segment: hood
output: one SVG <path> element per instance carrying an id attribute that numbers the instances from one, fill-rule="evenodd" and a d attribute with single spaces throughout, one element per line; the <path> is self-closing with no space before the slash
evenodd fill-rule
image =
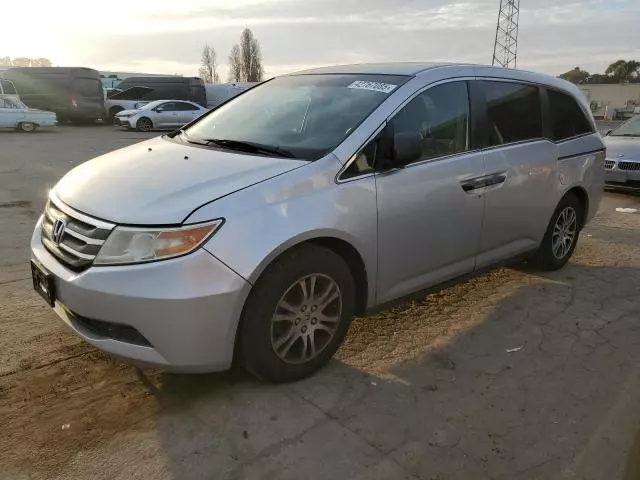
<path id="1" fill-rule="evenodd" d="M 115 223 L 135 225 L 164 225 L 181 223 L 194 209 L 234 192 L 307 164 L 307 161 L 240 154 L 221 150 L 185 145 L 159 137 L 106 154 L 80 165 L 65 175 L 53 189 L 59 199 L 80 212 Z"/>
<path id="2" fill-rule="evenodd" d="M 129 109 L 125 110 L 122 110 L 117 113 L 116 116 L 133 115 L 134 115 L 140 112 L 140 109 Z"/>
<path id="3" fill-rule="evenodd" d="M 640 161 L 640 137 L 606 136 L 604 140 L 607 151 L 606 155 L 608 159 L 620 161 Z"/>

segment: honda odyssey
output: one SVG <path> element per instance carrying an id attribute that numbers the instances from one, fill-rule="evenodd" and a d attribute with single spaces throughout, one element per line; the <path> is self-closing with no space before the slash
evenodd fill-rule
<path id="1" fill-rule="evenodd" d="M 33 286 L 70 328 L 91 344 L 114 355 L 176 371 L 198 372 L 228 369 L 235 357 L 259 378 L 269 381 L 290 381 L 307 376 L 328 362 L 343 340 L 353 316 L 406 295 L 514 257 L 527 256 L 541 269 L 552 270 L 564 267 L 574 251 L 582 228 L 595 215 L 603 192 L 605 150 L 586 103 L 578 88 L 566 81 L 538 74 L 483 66 L 438 64 L 378 64 L 323 68 L 275 78 L 245 92 L 175 132 L 103 155 L 73 169 L 54 187 L 31 240 Z"/>

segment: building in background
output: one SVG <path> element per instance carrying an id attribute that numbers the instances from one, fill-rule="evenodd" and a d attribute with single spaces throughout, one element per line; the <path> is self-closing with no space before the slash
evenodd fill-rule
<path id="1" fill-rule="evenodd" d="M 640 83 L 630 83 L 626 84 L 584 84 L 578 85 L 581 90 L 588 100 L 593 114 L 596 119 L 615 120 L 623 120 L 636 114 L 640 113 Z"/>

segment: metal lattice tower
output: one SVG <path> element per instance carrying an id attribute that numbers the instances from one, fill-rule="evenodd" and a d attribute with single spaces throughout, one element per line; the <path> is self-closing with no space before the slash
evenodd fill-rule
<path id="1" fill-rule="evenodd" d="M 501 0 L 497 24 L 492 64 L 508 68 L 515 68 L 517 65 L 517 51 L 519 10 L 520 0 Z"/>

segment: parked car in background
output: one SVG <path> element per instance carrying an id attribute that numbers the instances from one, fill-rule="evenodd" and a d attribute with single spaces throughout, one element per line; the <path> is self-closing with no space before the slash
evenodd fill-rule
<path id="1" fill-rule="evenodd" d="M 353 316 L 398 298 L 513 257 L 528 258 L 543 270 L 563 268 L 575 250 L 582 228 L 597 212 L 604 187 L 604 146 L 583 95 L 575 85 L 557 78 L 510 69 L 465 65 L 399 63 L 329 67 L 276 78 L 247 91 L 180 130 L 105 155 L 74 168 L 51 191 L 49 200 L 31 238 L 33 285 L 64 322 L 88 343 L 122 357 L 187 373 L 227 369 L 235 357 L 260 379 L 289 382 L 311 374 L 329 361 L 345 337 Z"/>
<path id="2" fill-rule="evenodd" d="M 107 120 L 112 123 L 116 114 L 125 110 L 134 110 L 143 105 L 151 101 L 142 99 L 153 90 L 151 88 L 144 86 L 135 86 L 124 90 L 114 91 L 106 96 L 105 103 L 105 110 L 107 113 Z"/>
<path id="3" fill-rule="evenodd" d="M 20 99 L 19 95 L 15 86 L 11 81 L 0 77 L 0 96 L 3 96 L 5 98 L 11 98 L 19 101 Z"/>
<path id="4" fill-rule="evenodd" d="M 258 84 L 258 82 L 242 82 L 240 83 L 214 84 L 205 84 L 207 108 L 211 109 L 216 107 L 252 87 Z"/>
<path id="5" fill-rule="evenodd" d="M 11 128 L 28 132 L 33 132 L 39 127 L 55 126 L 57 122 L 55 113 L 35 109 L 31 109 L 20 100 L 11 95 L 0 95 L 0 128 Z"/>
<path id="6" fill-rule="evenodd" d="M 134 87 L 147 87 L 151 90 L 139 100 L 152 101 L 166 99 L 187 100 L 199 104 L 206 108 L 206 94 L 203 80 L 196 77 L 168 76 L 141 76 L 139 77 L 126 77 L 117 87 L 123 91 Z"/>
<path id="7" fill-rule="evenodd" d="M 605 163 L 606 185 L 611 188 L 640 191 L 640 115 L 637 115 L 615 129 L 608 131 L 604 139 L 607 150 L 607 157 Z"/>
<path id="8" fill-rule="evenodd" d="M 182 126 L 190 122 L 199 117 L 209 110 L 193 102 L 174 100 L 158 100 L 144 105 L 137 109 L 128 110 L 124 110 L 117 113 L 114 118 L 114 125 L 118 126 L 122 126 L 144 132 L 156 129 L 174 129 Z"/>
<path id="9" fill-rule="evenodd" d="M 104 95 L 98 71 L 88 68 L 40 67 L 29 67 L 27 68 L 11 68 L 4 72 L 4 78 L 13 82 L 18 91 L 23 102 L 32 108 L 55 112 L 59 121 L 86 122 L 104 117 Z"/>

